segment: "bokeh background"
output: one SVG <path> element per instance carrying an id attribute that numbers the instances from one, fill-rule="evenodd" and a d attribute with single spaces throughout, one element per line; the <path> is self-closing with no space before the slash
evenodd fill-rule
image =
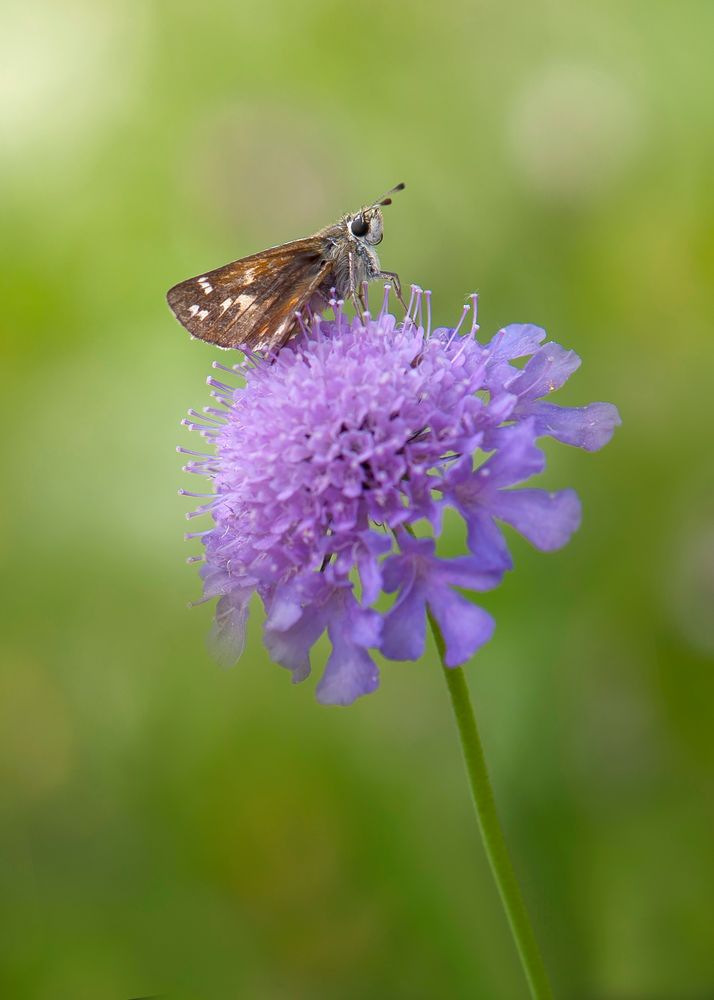
<path id="1" fill-rule="evenodd" d="M 714 593 L 712 266 L 714 262 L 713 4 L 705 2 L 369 2 L 4 0 L 0 30 L 0 149 L 3 455 L 0 734 L 2 910 L 0 993 L 9 998 L 96 1000 L 158 994 L 173 998 L 522 998 L 525 988 L 475 828 L 447 697 L 432 648 L 422 663 L 384 665 L 381 691 L 344 711 L 316 705 L 312 680 L 297 688 L 265 656 L 256 613 L 244 662 L 225 673 L 209 660 L 204 644 L 212 609 L 185 609 L 200 588 L 185 541 L 178 443 L 190 444 L 178 421 L 188 407 L 205 405 L 212 348 L 190 340 L 165 307 L 164 290 L 188 275 L 315 229 L 402 179 L 409 185 L 387 212 L 383 265 L 433 289 L 437 322 L 453 322 L 468 291 L 479 290 L 484 333 L 512 321 L 534 321 L 585 359 L 560 401 L 616 401 L 625 423 L 600 455 L 551 448 L 547 483 L 576 486 L 584 501 L 584 526 L 566 551 L 544 556 L 515 538 L 516 572 L 483 602 L 499 620 L 495 640 L 467 667 L 504 825 L 558 997 L 576 1000 L 696 1000 L 714 995 L 713 701 Z"/>

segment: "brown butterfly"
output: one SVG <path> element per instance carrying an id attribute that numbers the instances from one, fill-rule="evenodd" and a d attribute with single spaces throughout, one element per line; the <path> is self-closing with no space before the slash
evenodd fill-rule
<path id="1" fill-rule="evenodd" d="M 193 336 L 222 347 L 270 353 L 279 350 L 294 333 L 302 310 L 308 306 L 320 311 L 335 293 L 338 299 L 351 299 L 359 312 L 366 307 L 363 283 L 379 278 L 391 280 L 400 303 L 404 304 L 398 274 L 381 270 L 375 247 L 383 239 L 383 219 L 381 207 L 392 203 L 389 195 L 406 187 L 401 182 L 375 202 L 308 237 L 273 247 L 179 283 L 167 293 L 168 304 L 178 320 Z"/>

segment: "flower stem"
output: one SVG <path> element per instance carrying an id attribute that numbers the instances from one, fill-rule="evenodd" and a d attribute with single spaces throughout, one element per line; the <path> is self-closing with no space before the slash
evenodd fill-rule
<path id="1" fill-rule="evenodd" d="M 552 993 L 544 966 L 509 855 L 496 810 L 495 802 L 476 722 L 463 669 L 445 667 L 445 644 L 437 623 L 429 612 L 429 619 L 441 660 L 459 731 L 465 763 L 483 843 L 530 989 L 533 1000 L 552 1000 Z"/>

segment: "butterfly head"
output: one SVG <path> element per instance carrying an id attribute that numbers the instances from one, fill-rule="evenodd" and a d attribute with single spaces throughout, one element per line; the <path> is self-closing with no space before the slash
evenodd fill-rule
<path id="1" fill-rule="evenodd" d="M 381 209 L 376 205 L 362 210 L 348 218 L 348 226 L 350 234 L 358 240 L 371 245 L 377 245 L 383 240 L 383 218 Z"/>
<path id="2" fill-rule="evenodd" d="M 383 238 L 383 216 L 381 207 L 391 204 L 391 194 L 404 188 L 405 184 L 401 183 L 393 188 L 375 202 L 347 218 L 347 223 L 350 234 L 355 238 L 373 246 L 379 245 Z"/>

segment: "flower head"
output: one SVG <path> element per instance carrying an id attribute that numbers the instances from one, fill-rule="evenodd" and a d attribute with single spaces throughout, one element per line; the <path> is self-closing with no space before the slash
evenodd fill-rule
<path id="1" fill-rule="evenodd" d="M 379 674 L 369 650 L 378 649 L 389 659 L 417 659 L 424 649 L 426 608 L 438 622 L 445 640 L 447 666 L 459 666 L 492 636 L 494 624 L 489 614 L 453 588 L 480 591 L 496 587 L 512 562 L 498 523 L 511 524 L 541 550 L 562 547 L 580 522 L 580 505 L 574 492 L 515 487 L 543 469 L 545 460 L 535 441 L 545 434 L 592 451 L 605 445 L 620 419 L 614 406 L 601 402 L 578 409 L 559 407 L 543 400 L 579 366 L 577 355 L 545 340 L 545 331 L 530 325 L 512 325 L 498 332 L 487 346 L 476 340 L 476 297 L 455 329 L 431 329 L 421 320 L 430 295 L 414 288 L 409 313 L 399 324 L 384 306 L 378 317 L 348 320 L 337 302 L 332 320 L 315 316 L 296 339 L 272 359 L 251 358 L 224 370 L 240 377 L 239 388 L 209 377 L 218 406 L 183 421 L 214 444 L 215 455 L 192 454 L 186 470 L 210 476 L 216 489 L 209 502 L 188 516 L 209 512 L 215 525 L 204 534 L 203 599 L 218 598 L 212 644 L 221 662 L 233 663 L 241 654 L 250 598 L 257 592 L 267 609 L 264 640 L 271 657 L 302 681 L 310 671 L 310 649 L 325 630 L 333 647 L 316 694 L 322 702 L 346 704 L 378 687 Z M 469 554 L 448 560 L 438 556 L 436 545 L 445 506 L 453 507 L 466 521 Z M 385 615 L 371 608 L 383 591 L 397 595 Z M 430 537 L 415 537 L 412 527 L 418 521 L 429 528 Z M 470 307 L 473 316 L 470 333 L 459 333 Z M 528 355 L 522 368 L 512 362 Z"/>

